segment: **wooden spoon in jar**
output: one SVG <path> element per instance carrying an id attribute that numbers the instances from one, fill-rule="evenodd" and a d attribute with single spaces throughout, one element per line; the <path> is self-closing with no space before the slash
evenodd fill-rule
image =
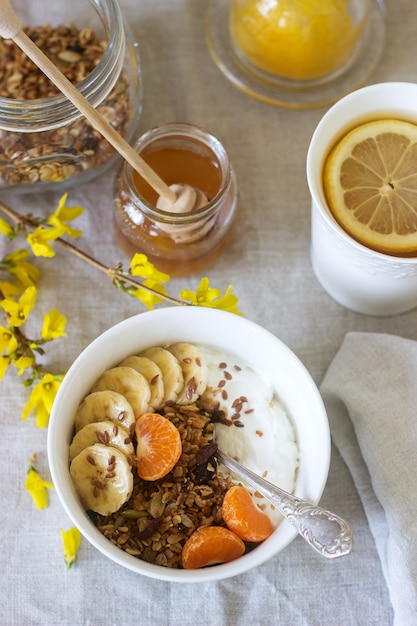
<path id="1" fill-rule="evenodd" d="M 5 39 L 11 39 L 35 64 L 84 116 L 91 124 L 142 177 L 159 195 L 158 207 L 166 211 L 177 213 L 186 213 L 207 204 L 207 199 L 202 192 L 188 185 L 180 184 L 168 186 L 159 176 L 133 148 L 90 103 L 26 34 L 22 29 L 21 21 L 11 6 L 8 0 L 0 0 L 0 35 Z"/>

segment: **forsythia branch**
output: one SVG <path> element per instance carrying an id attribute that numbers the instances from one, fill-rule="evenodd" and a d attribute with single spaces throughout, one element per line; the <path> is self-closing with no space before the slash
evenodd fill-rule
<path id="1" fill-rule="evenodd" d="M 158 299 L 162 299 L 175 305 L 186 306 L 190 305 L 191 303 L 180 300 L 168 295 L 168 294 L 159 292 L 143 283 L 136 280 L 133 277 L 123 270 L 121 264 L 113 268 L 103 264 L 61 237 L 57 237 L 54 241 L 76 256 L 82 259 L 107 275 L 118 288 L 127 291 L 124 287 L 124 283 L 134 288 L 139 288 L 155 295 Z M 0 211 L 14 220 L 17 225 L 17 231 L 22 230 L 24 227 L 35 228 L 39 225 L 32 217 L 20 215 L 12 209 L 0 202 Z"/>

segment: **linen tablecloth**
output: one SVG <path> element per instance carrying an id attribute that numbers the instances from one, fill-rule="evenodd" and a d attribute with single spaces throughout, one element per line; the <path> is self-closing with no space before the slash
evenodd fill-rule
<path id="1" fill-rule="evenodd" d="M 74 566 L 66 572 L 59 529 L 72 526 L 53 491 L 48 509 L 37 511 L 23 487 L 29 455 L 37 451 L 37 467 L 47 479 L 46 431 L 37 429 L 32 417 L 22 423 L 21 412 L 27 397 L 14 370 L 0 382 L 2 438 L 0 497 L 2 504 L 2 576 L 0 584 L 0 623 L 13 626 L 50 625 L 246 626 L 251 624 L 297 626 L 387 626 L 392 624 L 393 614 L 376 547 L 352 478 L 337 449 L 333 448 L 329 477 L 321 503 L 351 521 L 356 539 L 352 555 L 330 562 L 313 552 L 300 537 L 265 565 L 239 577 L 203 585 L 177 585 L 140 577 L 109 562 L 84 540 Z M 224 143 L 235 169 L 240 189 L 239 211 L 232 243 L 216 265 L 206 272 L 213 286 L 225 290 L 231 283 L 245 315 L 277 335 L 299 356 L 319 385 L 347 331 L 386 332 L 416 340 L 416 311 L 389 318 L 364 317 L 344 309 L 329 298 L 315 279 L 309 259 L 310 203 L 305 174 L 305 156 L 311 136 L 326 108 L 294 112 L 269 106 L 245 96 L 226 80 L 211 59 L 204 39 L 204 0 L 121 0 L 122 9 L 139 42 L 144 90 L 144 100 L 139 132 L 161 123 L 176 121 L 192 122 L 208 129 Z M 34 323 L 41 323 L 43 313 L 56 306 L 68 318 L 67 337 L 52 343 L 45 362 L 55 371 L 64 370 L 91 340 L 111 325 L 143 309 L 140 303 L 117 291 L 102 274 L 59 248 L 55 259 L 38 261 L 42 274 Z M 70 191 L 68 204 L 82 204 L 85 211 L 75 224 L 85 232 L 77 245 L 109 266 L 127 260 L 114 244 L 112 225 L 112 172 L 102 179 Z M 412 0 L 387 0 L 388 28 L 385 52 L 370 82 L 417 79 L 416 3 Z M 59 193 L 25 196 L 3 194 L 1 200 L 19 211 L 48 215 L 57 205 Z M 196 289 L 201 276 L 172 280 L 168 290 L 175 296 L 184 288 Z M 15 248 L 0 237 L 0 255 Z"/>

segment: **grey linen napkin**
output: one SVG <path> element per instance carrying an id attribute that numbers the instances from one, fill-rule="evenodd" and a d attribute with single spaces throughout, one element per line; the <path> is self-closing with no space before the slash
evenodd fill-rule
<path id="1" fill-rule="evenodd" d="M 324 378 L 320 388 L 328 413 L 332 438 L 349 468 L 364 507 L 380 558 L 394 611 L 394 625 L 409 626 L 417 623 L 417 342 L 392 335 L 354 332 L 346 335 Z"/>

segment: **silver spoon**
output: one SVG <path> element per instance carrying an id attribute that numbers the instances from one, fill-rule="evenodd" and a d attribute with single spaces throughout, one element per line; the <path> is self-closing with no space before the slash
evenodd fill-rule
<path id="1" fill-rule="evenodd" d="M 350 553 L 353 544 L 351 527 L 347 522 L 335 514 L 315 505 L 309 503 L 279 488 L 241 465 L 231 457 L 217 449 L 214 455 L 217 460 L 261 494 L 279 510 L 286 519 L 292 524 L 307 543 L 322 555 L 328 558 L 336 558 Z"/>

